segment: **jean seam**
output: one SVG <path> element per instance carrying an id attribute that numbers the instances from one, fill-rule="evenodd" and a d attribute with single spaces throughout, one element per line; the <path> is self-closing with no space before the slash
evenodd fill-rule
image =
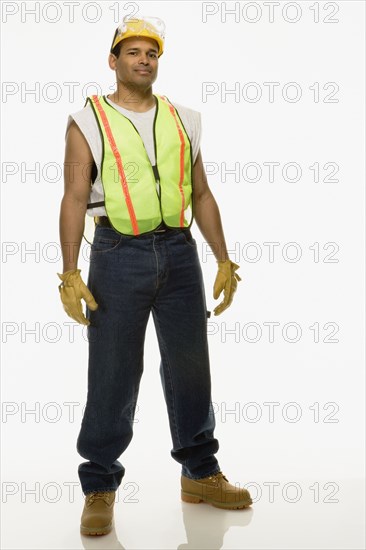
<path id="1" fill-rule="evenodd" d="M 158 282 L 159 268 L 159 264 L 158 255 L 155 248 L 155 241 L 156 237 L 153 233 L 153 241 L 152 241 L 154 253 L 156 258 L 157 267 L 156 276 L 156 287 L 154 288 L 158 288 Z"/>
<path id="2" fill-rule="evenodd" d="M 162 350 L 162 352 L 166 359 L 166 363 L 168 368 L 169 374 L 169 382 L 171 390 L 173 404 L 172 409 L 175 430 L 177 439 L 180 446 L 182 446 L 182 445 L 176 420 L 175 405 L 174 393 L 173 388 L 172 382 L 171 369 L 170 364 L 163 337 L 161 331 L 159 322 L 158 317 L 156 314 L 155 317 L 158 329 L 161 344 Z"/>

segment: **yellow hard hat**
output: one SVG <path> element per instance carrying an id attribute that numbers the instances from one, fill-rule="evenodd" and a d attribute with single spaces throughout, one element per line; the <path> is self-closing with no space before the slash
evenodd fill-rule
<path id="1" fill-rule="evenodd" d="M 153 39 L 158 43 L 159 50 L 158 51 L 158 58 L 162 55 L 164 49 L 165 29 L 165 24 L 161 19 L 154 17 L 146 16 L 142 16 L 134 18 L 129 16 L 125 16 L 122 22 L 116 30 L 111 47 L 111 52 L 118 43 L 127 38 L 132 37 L 137 37 L 141 36 Z"/>

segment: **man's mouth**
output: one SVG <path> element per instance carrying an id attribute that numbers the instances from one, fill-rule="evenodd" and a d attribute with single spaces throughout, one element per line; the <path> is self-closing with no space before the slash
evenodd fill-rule
<path id="1" fill-rule="evenodd" d="M 144 74 L 150 74 L 151 72 L 150 70 L 146 69 L 137 69 L 134 71 Z"/>

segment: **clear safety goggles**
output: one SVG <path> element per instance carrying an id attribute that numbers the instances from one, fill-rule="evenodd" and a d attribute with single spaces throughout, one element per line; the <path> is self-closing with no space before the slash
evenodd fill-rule
<path id="1" fill-rule="evenodd" d="M 144 31 L 150 32 L 157 35 L 163 40 L 165 39 L 165 25 L 164 21 L 159 18 L 150 16 L 141 16 L 138 17 L 125 16 L 120 24 L 117 29 L 117 37 L 119 38 L 130 30 L 137 33 Z"/>

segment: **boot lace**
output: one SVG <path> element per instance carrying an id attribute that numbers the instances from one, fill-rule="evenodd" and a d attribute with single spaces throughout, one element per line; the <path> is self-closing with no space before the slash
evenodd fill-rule
<path id="1" fill-rule="evenodd" d="M 111 493 L 111 492 L 106 491 L 103 491 L 99 492 L 94 492 L 90 494 L 88 500 L 88 504 L 91 505 L 94 501 L 98 499 L 103 499 L 108 505 L 108 499 Z"/>
<path id="2" fill-rule="evenodd" d="M 228 483 L 228 480 L 225 475 L 221 472 L 219 472 L 211 476 L 208 476 L 208 479 L 218 484 L 220 480 L 225 479 Z"/>

